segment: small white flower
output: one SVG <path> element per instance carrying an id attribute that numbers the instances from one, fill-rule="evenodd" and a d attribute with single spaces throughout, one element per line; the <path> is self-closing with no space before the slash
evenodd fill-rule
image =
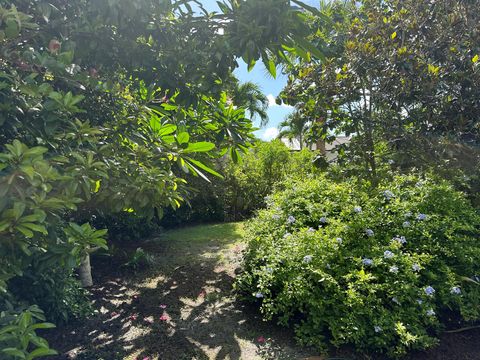
<path id="1" fill-rule="evenodd" d="M 374 234 L 373 230 L 369 229 L 366 229 L 365 231 L 366 235 L 370 237 L 374 235 Z"/>
<path id="2" fill-rule="evenodd" d="M 377 333 L 382 332 L 382 328 L 379 326 L 374 326 L 374 330 L 376 334 Z"/>
<path id="3" fill-rule="evenodd" d="M 325 217 L 321 217 L 319 221 L 320 221 L 321 224 L 326 224 L 327 222 L 327 218 Z"/>
<path id="4" fill-rule="evenodd" d="M 392 301 L 398 305 L 400 305 L 400 304 L 399 300 L 395 297 L 394 298 L 393 296 Z"/>
<path id="5" fill-rule="evenodd" d="M 423 304 L 423 300 L 419 299 L 417 299 L 417 303 L 420 305 Z"/>
<path id="6" fill-rule="evenodd" d="M 421 269 L 420 265 L 416 263 L 412 265 L 412 270 L 415 272 L 419 272 Z"/>
<path id="7" fill-rule="evenodd" d="M 287 224 L 292 224 L 296 222 L 296 221 L 295 217 L 290 215 L 287 219 Z"/>
<path id="8" fill-rule="evenodd" d="M 412 212 L 408 211 L 410 212 L 405 213 L 405 218 L 408 218 L 412 216 Z"/>
<path id="9" fill-rule="evenodd" d="M 279 220 L 280 219 L 280 215 L 276 214 L 274 214 L 273 216 L 272 214 L 272 219 L 275 220 Z"/>
<path id="10" fill-rule="evenodd" d="M 403 221 L 403 227 L 406 228 L 410 227 L 410 225 L 411 225 L 409 221 L 405 221 L 404 223 Z"/>
<path id="11" fill-rule="evenodd" d="M 305 263 L 309 263 L 312 261 L 313 257 L 310 255 L 306 255 L 305 257 L 304 255 L 303 262 Z"/>
<path id="12" fill-rule="evenodd" d="M 288 232 L 284 234 L 283 238 L 287 238 L 291 236 L 292 234 Z"/>
<path id="13" fill-rule="evenodd" d="M 311 227 L 306 231 L 311 232 L 315 232 L 315 229 Z"/>
<path id="14" fill-rule="evenodd" d="M 263 298 L 264 296 L 261 292 L 257 292 L 254 296 L 257 298 Z"/>
<path id="15" fill-rule="evenodd" d="M 354 211 L 357 213 L 362 213 L 362 208 L 360 206 L 356 206 L 355 208 L 354 206 Z"/>
<path id="16" fill-rule="evenodd" d="M 396 242 L 401 245 L 403 245 L 407 242 L 405 236 L 398 236 L 398 235 L 392 239 L 392 242 Z"/>
<path id="17" fill-rule="evenodd" d="M 435 316 L 435 311 L 433 309 L 429 309 L 426 311 L 426 315 L 429 316 Z"/>
<path id="18" fill-rule="evenodd" d="M 336 240 L 338 244 L 342 244 L 343 240 L 342 238 L 338 237 L 337 236 Z"/>
<path id="19" fill-rule="evenodd" d="M 389 272 L 397 274 L 399 270 L 398 266 L 394 265 L 390 267 Z"/>
<path id="20" fill-rule="evenodd" d="M 390 259 L 394 257 L 395 255 L 394 253 L 388 250 L 387 249 L 384 253 L 384 258 L 386 259 Z"/>
<path id="21" fill-rule="evenodd" d="M 450 291 L 452 293 L 450 294 L 460 295 L 461 293 L 461 289 L 457 286 L 453 286 L 455 287 L 452 287 Z"/>
<path id="22" fill-rule="evenodd" d="M 392 198 L 396 196 L 389 190 L 385 190 L 383 193 L 384 197 L 388 200 L 392 199 Z"/>

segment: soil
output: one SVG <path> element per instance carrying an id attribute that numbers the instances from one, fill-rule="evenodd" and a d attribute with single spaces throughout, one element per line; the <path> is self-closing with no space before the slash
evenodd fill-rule
<path id="1" fill-rule="evenodd" d="M 87 320 L 57 328 L 46 336 L 52 348 L 56 349 L 61 354 L 50 359 L 102 360 L 207 359 L 307 359 L 311 360 L 344 359 L 385 359 L 380 355 L 357 355 L 350 349 L 333 350 L 329 356 L 322 356 L 313 349 L 299 347 L 295 342 L 292 331 L 261 320 L 257 309 L 243 304 L 235 298 L 232 287 L 235 276 L 239 269 L 244 247 L 238 229 L 239 225 L 232 225 L 232 239 L 216 238 L 194 242 L 174 237 L 158 237 L 142 244 L 142 248 L 155 256 L 155 262 L 149 270 L 126 273 L 115 260 L 94 259 L 95 286 L 90 289 L 96 314 Z M 462 332 L 443 334 L 439 346 L 426 352 L 413 353 L 408 360 L 441 360 L 480 359 L 480 328 Z"/>

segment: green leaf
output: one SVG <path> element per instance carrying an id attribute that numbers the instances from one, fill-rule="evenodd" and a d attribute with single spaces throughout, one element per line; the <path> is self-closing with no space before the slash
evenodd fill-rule
<path id="1" fill-rule="evenodd" d="M 31 360 L 37 358 L 45 356 L 53 355 L 57 355 L 59 353 L 58 352 L 52 349 L 46 348 L 38 348 L 29 354 L 26 358 L 27 360 Z"/>
<path id="2" fill-rule="evenodd" d="M 269 72 L 272 77 L 275 78 L 276 78 L 276 65 L 272 58 L 268 58 L 266 54 L 265 54 L 263 55 L 262 56 L 262 60 L 264 65 Z"/>
<path id="3" fill-rule="evenodd" d="M 21 351 L 17 349 L 13 348 L 5 348 L 1 350 L 4 353 L 8 355 L 17 357 L 22 359 L 26 359 L 25 354 Z"/>
<path id="4" fill-rule="evenodd" d="M 29 229 L 21 225 L 19 225 L 15 228 L 19 231 L 25 236 L 28 238 L 32 238 L 34 235 L 34 233 Z"/>
<path id="5" fill-rule="evenodd" d="M 201 162 L 190 158 L 188 158 L 188 161 L 194 164 L 198 167 L 208 172 L 209 173 L 222 179 L 224 178 L 223 176 L 214 170 L 207 166 Z"/>
<path id="6" fill-rule="evenodd" d="M 187 148 L 183 150 L 184 153 L 203 152 L 207 152 L 215 148 L 215 144 L 208 142 L 199 142 L 195 143 L 190 143 Z"/>
<path id="7" fill-rule="evenodd" d="M 182 132 L 177 135 L 177 140 L 179 144 L 184 144 L 189 142 L 190 136 L 187 132 Z"/>

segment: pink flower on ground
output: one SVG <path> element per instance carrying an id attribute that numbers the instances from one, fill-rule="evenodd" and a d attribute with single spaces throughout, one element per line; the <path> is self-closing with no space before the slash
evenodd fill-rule
<path id="1" fill-rule="evenodd" d="M 133 314 L 128 318 L 133 321 L 137 320 L 137 315 L 135 314 Z"/>
<path id="2" fill-rule="evenodd" d="M 168 315 L 164 314 L 161 316 L 160 316 L 159 320 L 164 321 L 168 321 L 169 319 Z"/>
<path id="3" fill-rule="evenodd" d="M 166 309 L 167 307 L 167 305 L 165 304 L 161 304 L 160 307 L 162 309 Z"/>
<path id="4" fill-rule="evenodd" d="M 134 295 L 132 296 L 133 300 L 137 300 L 138 299 L 138 295 Z"/>
<path id="5" fill-rule="evenodd" d="M 120 314 L 118 314 L 118 313 L 114 311 L 115 312 L 113 312 L 110 314 L 112 318 Z"/>
<path id="6" fill-rule="evenodd" d="M 257 342 L 261 343 L 265 343 L 266 341 L 266 340 L 263 336 L 259 336 L 261 337 L 258 337 Z"/>
<path id="7" fill-rule="evenodd" d="M 201 290 L 201 291 L 198 296 L 201 297 L 205 297 L 207 293 L 206 292 L 205 290 Z"/>

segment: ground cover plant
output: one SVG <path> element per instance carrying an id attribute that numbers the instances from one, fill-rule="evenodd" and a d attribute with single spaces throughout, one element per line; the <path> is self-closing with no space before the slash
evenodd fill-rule
<path id="1" fill-rule="evenodd" d="M 265 319 L 276 319 L 284 325 L 293 325 L 298 339 L 303 343 L 323 348 L 330 343 L 334 345 L 353 344 L 359 349 L 397 356 L 405 354 L 408 350 L 428 348 L 437 343 L 436 335 L 441 328 L 445 313 L 454 312 L 466 320 L 479 319 L 480 286 L 478 282 L 480 251 L 478 244 L 480 233 L 480 217 L 462 193 L 455 191 L 448 182 L 413 176 L 397 176 L 390 182 L 386 182 L 373 189 L 354 181 L 336 183 L 325 177 L 304 181 L 290 181 L 285 191 L 274 193 L 270 198 L 269 208 L 261 211 L 247 226 L 248 249 L 245 258 L 245 271 L 236 285 L 246 298 L 259 304 Z"/>

